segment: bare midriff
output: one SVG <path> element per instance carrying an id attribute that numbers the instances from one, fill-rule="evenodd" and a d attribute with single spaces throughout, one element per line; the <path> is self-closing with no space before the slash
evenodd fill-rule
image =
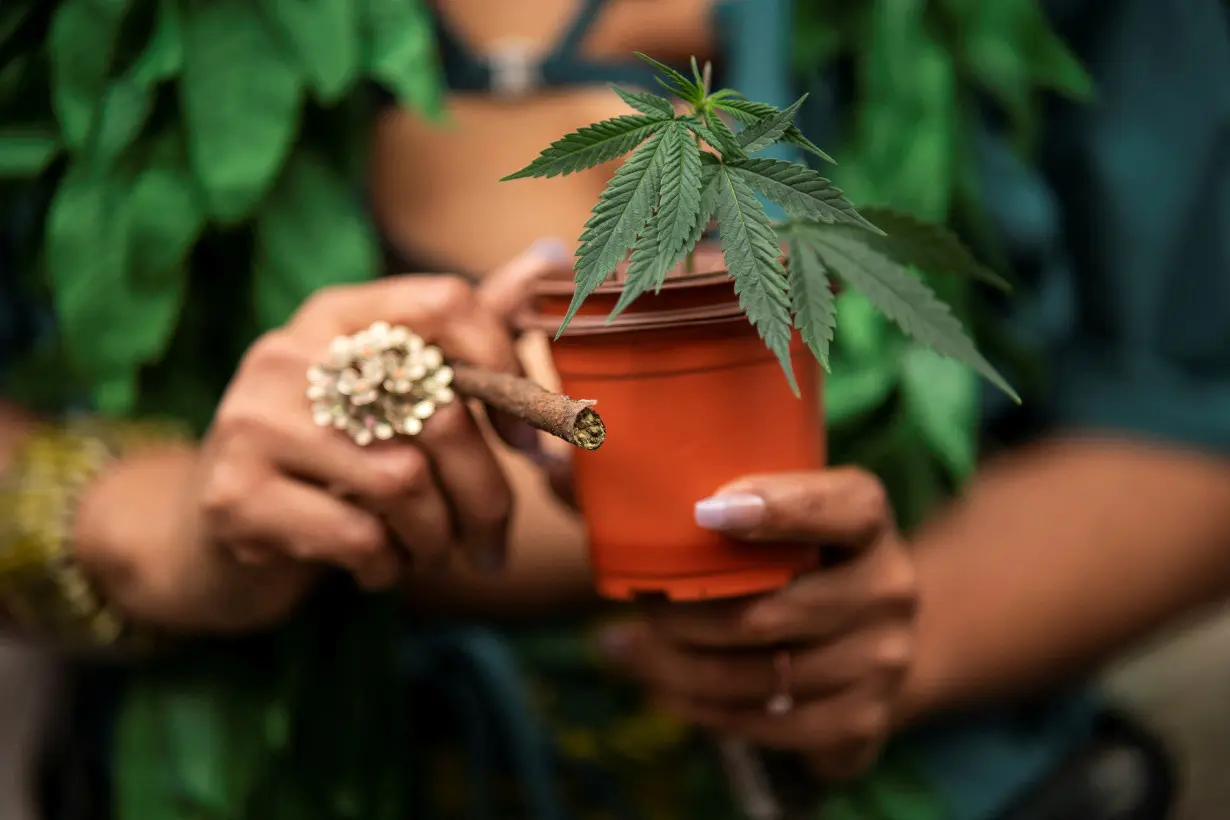
<path id="1" fill-rule="evenodd" d="M 608 117 L 632 112 L 605 87 L 567 88 L 538 91 L 518 99 L 500 99 L 478 94 L 450 94 L 446 122 L 436 124 L 402 111 L 388 110 L 377 125 L 373 158 L 372 198 L 382 229 L 403 258 L 482 276 L 542 238 L 558 238 L 572 249 L 592 207 L 614 168 L 613 163 L 563 178 L 499 183 L 500 178 L 524 166 L 549 144 L 572 130 Z M 664 60 L 686 60 L 692 53 L 703 58 L 712 43 L 711 0 L 610 0 L 582 45 L 586 56 L 605 59 L 632 59 L 632 51 L 642 51 Z M 532 51 L 550 51 L 575 11 L 575 0 L 448 0 L 440 6 L 450 28 L 477 54 L 498 47 L 501 42 L 521 41 Z"/>

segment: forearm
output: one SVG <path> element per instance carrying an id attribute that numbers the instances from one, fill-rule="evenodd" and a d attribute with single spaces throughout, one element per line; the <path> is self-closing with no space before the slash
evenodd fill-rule
<path id="1" fill-rule="evenodd" d="M 259 568 L 242 565 L 191 528 L 195 517 L 191 512 L 196 451 L 185 445 L 155 448 L 114 464 L 83 494 L 76 513 L 76 555 L 108 601 L 133 621 L 177 633 L 224 633 L 252 631 L 276 623 L 292 608 L 300 592 L 320 570 L 306 565 Z M 271 572 L 283 576 L 293 571 L 303 574 L 304 582 L 300 586 L 268 582 Z"/>
<path id="2" fill-rule="evenodd" d="M 1230 586 L 1230 463 L 1175 450 L 1093 440 L 1052 442 L 990 465 L 964 501 L 919 534 L 916 545 L 921 597 L 917 661 L 907 686 L 900 720 L 905 723 L 932 712 L 1026 694 L 1088 671 L 1131 642 L 1224 594 Z"/>
<path id="3" fill-rule="evenodd" d="M 267 595 L 262 573 L 239 565 L 189 530 L 188 498 L 196 454 L 188 444 L 152 444 L 147 450 L 110 463 L 69 502 L 75 529 L 63 546 L 94 587 L 95 593 L 123 617 L 137 623 L 175 632 L 238 631 L 258 628 L 284 614 L 290 603 Z M 13 483 L 0 486 L 0 494 L 14 492 L 20 504 L 23 480 L 13 462 L 26 438 L 36 431 L 45 430 L 35 418 L 11 404 L 0 402 L 0 477 L 10 477 Z M 4 580 L 19 596 L 24 584 L 37 583 L 44 573 L 31 564 L 20 570 L 11 565 L 4 571 L 20 573 Z M 58 516 L 48 488 L 37 492 L 39 515 Z M 24 547 L 24 562 L 40 561 Z M 55 546 L 38 538 L 39 550 Z M 0 593 L 0 609 L 7 607 Z"/>

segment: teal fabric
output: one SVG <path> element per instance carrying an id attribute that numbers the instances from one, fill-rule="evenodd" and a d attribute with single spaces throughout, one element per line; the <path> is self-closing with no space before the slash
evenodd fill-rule
<path id="1" fill-rule="evenodd" d="M 1014 298 L 1010 318 L 1019 339 L 1044 354 L 1050 372 L 1046 389 L 1014 414 L 995 392 L 987 391 L 991 422 L 1030 433 L 1096 431 L 1230 452 L 1230 17 L 1220 0 L 1068 0 L 1051 4 L 1052 18 L 1086 63 L 1097 84 L 1097 102 L 1083 106 L 1055 103 L 1037 171 L 1009 152 L 1004 137 L 989 125 L 981 141 L 988 208 L 1016 268 L 1031 279 L 1032 297 Z M 986 820 L 1087 733 L 1097 700 L 1087 696 L 1048 705 L 966 718 L 928 728 L 915 738 L 937 785 L 947 796 L 956 820 Z"/>

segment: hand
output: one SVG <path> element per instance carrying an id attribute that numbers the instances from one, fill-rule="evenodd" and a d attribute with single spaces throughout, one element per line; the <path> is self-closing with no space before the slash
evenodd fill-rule
<path id="1" fill-rule="evenodd" d="M 440 408 L 413 441 L 400 439 L 360 448 L 344 435 L 313 424 L 304 396 L 306 369 L 326 355 L 331 339 L 363 329 L 378 319 L 407 326 L 451 355 L 491 369 L 515 371 L 518 365 L 505 323 L 466 282 L 451 276 L 406 276 L 323 290 L 310 299 L 285 327 L 265 335 L 248 351 L 219 409 L 203 448 L 196 504 L 204 534 L 247 563 L 279 558 L 345 567 L 368 589 L 388 588 L 399 581 L 407 548 L 420 562 L 435 563 L 460 550 L 486 569 L 501 566 L 511 499 L 507 483 L 466 403 L 460 400 Z"/>
<path id="2" fill-rule="evenodd" d="M 856 469 L 842 468 L 815 472 L 758 476 L 737 481 L 697 505 L 697 523 L 747 542 L 810 542 L 839 552 L 846 559 L 835 566 L 810 572 L 781 590 L 750 600 L 652 607 L 644 621 L 617 626 L 604 636 L 603 645 L 670 710 L 690 722 L 767 747 L 802 752 L 820 777 L 834 779 L 851 777 L 873 763 L 894 722 L 896 699 L 913 654 L 916 593 L 912 559 L 895 528 L 884 490 L 877 478 Z M 766 704 L 786 686 L 795 704 L 786 715 L 769 715 Z"/>

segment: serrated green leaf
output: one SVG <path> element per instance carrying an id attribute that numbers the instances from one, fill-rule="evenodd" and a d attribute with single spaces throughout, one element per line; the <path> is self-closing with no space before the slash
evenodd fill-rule
<path id="1" fill-rule="evenodd" d="M 829 351 L 833 338 L 836 318 L 835 296 L 823 260 L 811 244 L 799 241 L 792 235 L 788 242 L 789 254 L 787 265 L 789 292 L 795 327 L 803 340 L 826 370 L 830 368 Z"/>
<path id="2" fill-rule="evenodd" d="M 740 158 L 745 155 L 737 137 L 727 124 L 718 114 L 712 112 L 705 115 L 703 120 L 710 132 L 717 139 L 717 144 L 710 143 L 712 147 L 718 150 L 726 158 Z"/>
<path id="3" fill-rule="evenodd" d="M 1007 281 L 989 268 L 981 264 L 955 234 L 945 226 L 920 220 L 908 212 L 882 207 L 868 207 L 859 211 L 863 216 L 885 232 L 886 236 L 873 240 L 876 247 L 902 264 L 916 267 L 933 274 L 952 274 L 981 281 L 1006 292 L 1013 288 Z"/>
<path id="4" fill-rule="evenodd" d="M 615 159 L 629 152 L 663 128 L 670 120 L 639 115 L 621 115 L 577 130 L 555 142 L 524 168 L 505 177 L 501 181 L 532 177 L 547 178 L 574 173 Z"/>
<path id="5" fill-rule="evenodd" d="M 282 50 L 257 11 L 242 0 L 217 0 L 212 3 L 187 5 L 184 21 L 184 63 L 179 87 L 191 161 L 212 216 L 228 224 L 243 218 L 256 207 L 280 171 L 297 133 L 302 97 L 297 67 L 282 55 Z"/>
<path id="6" fill-rule="evenodd" d="M 365 62 L 369 76 L 388 89 L 401 105 L 430 116 L 436 115 L 442 110 L 443 84 L 441 80 L 434 28 L 428 13 L 420 0 L 358 0 L 357 7 L 362 33 L 361 41 L 367 48 Z"/>
<path id="7" fill-rule="evenodd" d="M 793 104 L 773 117 L 763 119 L 745 128 L 738 136 L 739 143 L 745 152 L 749 154 L 765 149 L 783 138 L 787 130 L 794 125 L 794 120 L 800 108 L 809 95 L 805 94 Z"/>
<path id="8" fill-rule="evenodd" d="M 261 0 L 266 10 L 266 15 L 295 59 L 319 99 L 326 104 L 334 103 L 349 89 L 358 77 L 361 62 L 358 18 L 352 0 Z"/>
<path id="9" fill-rule="evenodd" d="M 768 104 L 737 98 L 723 98 L 714 105 L 746 127 L 753 127 L 766 119 L 772 119 L 781 113 L 780 109 Z M 835 164 L 834 160 L 805 136 L 797 126 L 791 124 L 783 133 L 781 141 L 801 148 L 809 152 L 827 162 Z"/>
<path id="10" fill-rule="evenodd" d="M 667 90 L 675 94 L 685 101 L 695 104 L 699 103 L 703 96 L 703 88 L 674 69 L 640 52 L 635 52 L 636 56 L 657 70 L 662 76 L 657 78 L 658 82 Z"/>
<path id="11" fill-rule="evenodd" d="M 939 353 L 957 360 L 973 368 L 1019 403 L 1020 398 L 1002 376 L 978 351 L 949 306 L 943 303 L 926 284 L 905 267 L 867 243 L 867 234 L 859 229 L 813 223 L 804 227 L 799 234 L 801 240 L 813 242 L 830 270 L 863 295 L 889 318 L 899 325 L 906 334 Z"/>
<path id="12" fill-rule="evenodd" d="M 701 151 L 684 126 L 678 123 L 673 123 L 663 134 L 661 187 L 657 221 L 661 223 L 660 236 L 663 254 L 673 255 L 695 231 L 697 223 L 701 218 L 702 164 Z"/>
<path id="13" fill-rule="evenodd" d="M 650 217 L 658 196 L 660 183 L 660 154 L 663 143 L 663 132 L 656 132 L 621 165 L 599 198 L 581 236 L 575 267 L 576 288 L 570 306 L 561 323 L 557 336 L 561 335 L 586 298 L 604 282 L 631 248 Z"/>
<path id="14" fill-rule="evenodd" d="M 627 91 L 611 83 L 610 88 L 628 105 L 640 113 L 651 117 L 673 119 L 676 111 L 670 101 L 655 94 L 644 92 Z"/>
<path id="15" fill-rule="evenodd" d="M 865 219 L 839 188 L 810 168 L 802 164 L 769 158 L 729 159 L 726 164 L 732 171 L 757 192 L 780 205 L 790 214 L 835 224 L 847 224 L 878 233 L 880 229 Z"/>
<path id="16" fill-rule="evenodd" d="M 34 177 L 42 173 L 60 152 L 61 147 L 57 136 L 48 129 L 41 129 L 30 127 L 8 126 L 0 128 L 0 179 L 18 179 Z"/>
<path id="17" fill-rule="evenodd" d="M 365 282 L 375 277 L 379 270 L 378 245 L 375 233 L 354 196 L 349 181 L 310 152 L 299 151 L 288 165 L 258 216 L 256 226 L 256 275 L 254 285 L 257 316 L 263 329 L 282 325 L 312 292 L 328 285 Z"/>
<path id="18" fill-rule="evenodd" d="M 718 195 L 717 166 L 707 166 L 700 169 L 700 178 L 697 185 L 698 192 L 697 217 L 691 231 L 679 244 L 671 245 L 661 241 L 661 227 L 667 218 L 661 216 L 662 205 L 657 214 L 649 220 L 634 246 L 620 297 L 607 320 L 612 322 L 634 301 L 650 289 L 659 290 L 664 283 L 667 275 L 691 253 L 701 238 L 716 208 Z M 660 200 L 667 199 L 663 193 Z M 685 136 L 683 143 L 689 143 Z"/>
<path id="19" fill-rule="evenodd" d="M 64 0 L 55 11 L 48 38 L 48 48 L 52 73 L 52 100 L 64 143 L 70 150 L 77 150 L 84 144 L 90 132 L 96 109 L 106 86 L 115 46 L 122 25 L 132 0 Z"/>
<path id="20" fill-rule="evenodd" d="M 689 116 L 680 119 L 692 133 L 706 144 L 716 150 L 720 150 L 720 139 L 716 133 L 712 131 L 706 123 L 698 117 L 694 116 Z"/>
<path id="21" fill-rule="evenodd" d="M 769 348 L 777 357 L 796 396 L 800 392 L 792 368 L 790 353 L 791 327 L 790 301 L 787 292 L 787 275 L 779 260 L 780 250 L 775 232 L 763 208 L 752 189 L 739 177 L 721 165 L 716 171 L 719 189 L 716 213 L 724 259 L 732 277 L 741 306 Z"/>

